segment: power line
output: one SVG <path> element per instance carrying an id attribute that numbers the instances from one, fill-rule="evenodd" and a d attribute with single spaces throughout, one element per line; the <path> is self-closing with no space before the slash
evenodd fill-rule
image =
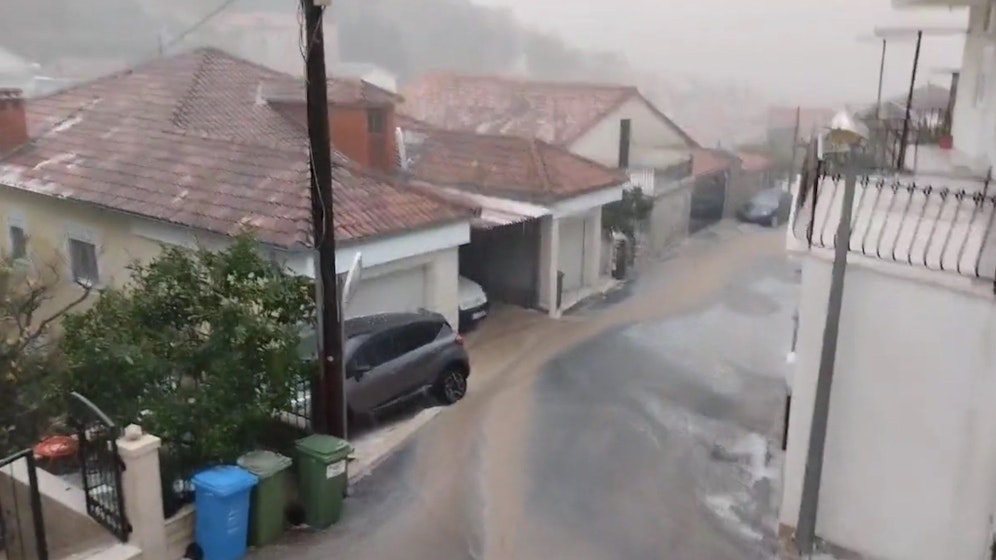
<path id="1" fill-rule="evenodd" d="M 164 52 L 181 41 L 189 35 L 202 27 L 239 0 L 225 0 L 216 8 L 194 23 L 168 42 L 160 46 L 160 53 Z"/>

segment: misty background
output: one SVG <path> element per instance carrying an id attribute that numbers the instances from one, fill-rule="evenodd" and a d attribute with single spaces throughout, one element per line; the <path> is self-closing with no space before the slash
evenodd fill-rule
<path id="1" fill-rule="evenodd" d="M 748 143 L 763 134 L 768 108 L 782 105 L 826 108 L 873 103 L 876 93 L 881 45 L 869 36 L 879 26 L 965 26 L 968 14 L 963 10 L 894 10 L 890 0 L 494 0 L 334 0 L 327 16 L 330 72 L 346 69 L 345 63 L 369 63 L 395 74 L 400 84 L 423 73 L 444 70 L 472 73 L 511 74 L 540 79 L 600 81 L 638 85 L 641 91 L 704 144 L 731 146 Z M 158 56 L 206 45 L 216 46 L 286 72 L 299 73 L 303 66 L 298 50 L 296 0 L 4 0 L 0 13 L 0 62 L 16 58 L 31 64 L 35 72 L 63 83 L 90 78 Z M 935 83 L 947 87 L 951 77 L 940 70 L 960 65 L 963 37 L 928 37 L 924 40 L 918 84 Z M 914 49 L 912 40 L 890 42 L 885 75 L 885 97 L 902 95 L 909 84 Z"/>

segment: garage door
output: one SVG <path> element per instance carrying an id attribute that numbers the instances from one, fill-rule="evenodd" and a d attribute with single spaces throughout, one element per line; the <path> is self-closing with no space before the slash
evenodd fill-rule
<path id="1" fill-rule="evenodd" d="M 723 218 L 724 208 L 726 200 L 726 179 L 722 177 L 716 177 L 695 186 L 692 195 L 690 217 L 690 233 L 694 233 L 719 221 Z"/>
<path id="2" fill-rule="evenodd" d="M 563 287 L 565 292 L 573 291 L 581 288 L 584 282 L 583 268 L 585 248 L 585 221 L 580 218 L 568 218 L 560 221 L 559 243 L 560 249 L 559 270 L 564 273 Z"/>
<path id="3" fill-rule="evenodd" d="M 378 313 L 391 312 L 413 311 L 426 306 L 426 266 L 421 266 L 372 277 L 366 271 L 346 310 L 346 317 L 353 317 Z"/>

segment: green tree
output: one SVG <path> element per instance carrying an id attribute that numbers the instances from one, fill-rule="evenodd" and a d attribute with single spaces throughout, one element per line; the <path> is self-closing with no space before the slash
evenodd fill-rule
<path id="1" fill-rule="evenodd" d="M 66 313 L 84 302 L 91 291 L 84 287 L 69 301 L 60 307 L 50 309 L 55 287 L 59 284 L 58 266 L 38 266 L 0 254 L 0 457 L 32 445 L 59 412 L 51 396 L 51 390 L 58 380 L 61 367 L 53 340 L 53 328 Z"/>
<path id="2" fill-rule="evenodd" d="M 314 370 L 299 356 L 300 332 L 314 317 L 311 280 L 289 275 L 259 255 L 255 241 L 242 237 L 224 252 L 195 251 L 169 247 L 148 265 L 134 265 L 130 282 L 122 288 L 105 290 L 90 310 L 65 318 L 62 344 L 68 371 L 66 388 L 86 395 L 122 426 L 135 421 L 161 438 L 171 459 L 192 469 L 218 462 L 231 461 L 254 444 L 257 437 L 278 410 L 287 410 L 297 388 Z"/>
<path id="3" fill-rule="evenodd" d="M 635 229 L 638 222 L 648 219 L 653 208 L 653 199 L 643 193 L 639 186 L 625 191 L 621 200 L 607 205 L 603 208 L 602 220 L 603 230 L 622 233 L 631 239 L 635 239 Z"/>

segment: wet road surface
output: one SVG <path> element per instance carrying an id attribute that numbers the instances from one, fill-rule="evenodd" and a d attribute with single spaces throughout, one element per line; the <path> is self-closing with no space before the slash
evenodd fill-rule
<path id="1" fill-rule="evenodd" d="M 352 489 L 344 520 L 328 532 L 293 534 L 282 544 L 255 552 L 254 558 L 453 559 L 672 559 L 709 560 L 772 559 L 775 555 L 776 499 L 781 426 L 785 391 L 783 376 L 797 290 L 792 265 L 784 258 L 777 235 L 736 232 L 696 239 L 690 252 L 649 270 L 624 291 L 565 320 L 557 339 L 536 341 L 500 381 L 444 412 L 410 443 Z"/>

